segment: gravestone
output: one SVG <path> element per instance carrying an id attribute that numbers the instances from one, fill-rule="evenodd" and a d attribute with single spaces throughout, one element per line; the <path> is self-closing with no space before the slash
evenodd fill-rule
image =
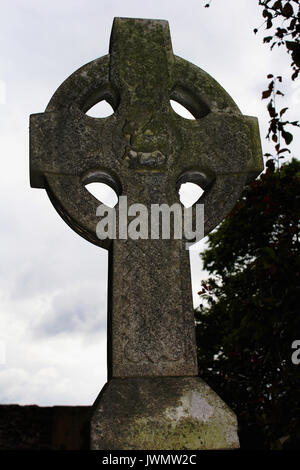
<path id="1" fill-rule="evenodd" d="M 204 230 L 206 235 L 224 218 L 234 205 L 246 183 L 258 175 L 263 169 L 257 118 L 242 115 L 235 103 L 219 84 L 201 69 L 173 54 L 168 22 L 160 20 L 115 18 L 111 34 L 109 54 L 85 65 L 70 76 L 55 92 L 44 113 L 31 115 L 30 128 L 30 155 L 31 187 L 45 188 L 55 208 L 70 227 L 87 240 L 109 250 L 108 331 L 108 381 L 95 403 L 91 425 L 91 449 L 226 449 L 239 447 L 236 416 L 198 376 L 189 259 L 184 239 L 130 239 L 123 233 L 116 239 L 99 240 L 96 233 L 98 200 L 89 193 L 85 185 L 91 182 L 103 182 L 112 187 L 118 195 L 126 195 L 128 206 L 138 202 L 150 208 L 151 204 L 173 204 L 178 201 L 178 189 L 183 182 L 189 181 L 199 183 L 205 191 L 198 203 L 204 204 Z M 115 110 L 108 118 L 93 118 L 86 115 L 87 110 L 100 100 L 107 100 Z M 184 105 L 194 116 L 196 120 L 187 120 L 176 114 L 170 106 L 170 98 Z M 116 205 L 117 223 L 124 215 Z"/>

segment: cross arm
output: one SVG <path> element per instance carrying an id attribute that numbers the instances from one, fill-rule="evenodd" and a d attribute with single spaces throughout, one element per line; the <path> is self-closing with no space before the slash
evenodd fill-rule
<path id="1" fill-rule="evenodd" d="M 53 155 L 53 147 L 52 143 L 55 139 L 55 135 L 57 128 L 57 121 L 59 113 L 53 112 L 49 113 L 44 113 L 32 114 L 30 117 L 30 181 L 31 187 L 38 188 L 45 188 L 45 173 L 55 173 L 55 155 Z"/>
<path id="2" fill-rule="evenodd" d="M 204 234 L 206 235 L 221 222 L 230 211 L 240 196 L 245 184 L 258 176 L 263 169 L 263 160 L 257 119 L 239 114 L 217 113 L 210 113 L 200 120 L 190 121 L 181 120 L 179 129 L 181 140 L 180 153 L 176 158 L 176 175 L 191 174 L 199 172 L 203 173 L 209 181 L 198 203 L 204 204 Z"/>

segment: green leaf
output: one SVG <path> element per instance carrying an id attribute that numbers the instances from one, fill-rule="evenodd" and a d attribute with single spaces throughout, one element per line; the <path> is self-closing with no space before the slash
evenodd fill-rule
<path id="1" fill-rule="evenodd" d="M 292 58 L 295 64 L 299 69 L 300 65 L 300 43 L 295 41 L 285 41 L 285 44 L 288 50 L 291 51 L 292 55 Z M 299 71 L 295 71 L 296 77 L 298 72 Z"/>
<path id="2" fill-rule="evenodd" d="M 288 107 L 284 107 L 286 108 L 281 109 L 280 114 L 279 112 L 280 116 L 281 117 L 288 109 Z"/>
<path id="3" fill-rule="evenodd" d="M 273 25 L 273 23 L 271 19 L 269 17 L 266 24 L 266 29 L 270 29 Z"/>
<path id="4" fill-rule="evenodd" d="M 270 97 L 271 93 L 272 93 L 272 89 L 269 89 L 262 92 L 262 99 L 266 99 L 266 98 Z"/>
<path id="5" fill-rule="evenodd" d="M 287 145 L 288 145 L 292 142 L 293 138 L 293 135 L 292 134 L 288 132 L 283 130 L 281 133 L 282 133 L 282 137 L 283 137 Z"/>
<path id="6" fill-rule="evenodd" d="M 290 3 L 286 3 L 282 9 L 282 13 L 285 17 L 289 17 L 292 16 L 294 12 L 293 9 L 292 5 Z"/>
<path id="7" fill-rule="evenodd" d="M 276 0 L 272 7 L 273 9 L 277 9 L 281 10 L 282 6 L 281 0 L 277 0 L 277 2 Z"/>

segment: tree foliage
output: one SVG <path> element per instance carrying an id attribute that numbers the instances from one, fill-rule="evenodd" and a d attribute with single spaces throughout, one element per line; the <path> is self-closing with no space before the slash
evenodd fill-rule
<path id="1" fill-rule="evenodd" d="M 270 33 L 262 39 L 264 43 L 270 43 L 271 50 L 276 46 L 285 46 L 287 53 L 292 57 L 291 65 L 293 73 L 291 77 L 293 81 L 298 77 L 300 64 L 300 43 L 299 39 L 300 31 L 300 9 L 299 0 L 259 0 L 258 4 L 263 7 L 262 14 L 264 20 L 263 24 L 266 30 Z M 254 28 L 254 32 L 257 33 L 258 28 Z"/>
<path id="2" fill-rule="evenodd" d="M 300 448 L 300 426 L 297 419 L 300 414 L 300 365 L 295 365 L 291 359 L 294 341 L 299 340 L 300 324 L 299 308 L 300 296 L 300 162 L 294 159 L 280 167 L 281 159 L 290 154 L 289 146 L 293 139 L 292 130 L 299 126 L 299 121 L 290 121 L 287 116 L 288 107 L 280 108 L 278 102 L 282 95 L 282 73 L 278 72 L 267 75 L 268 83 L 261 97 L 267 104 L 269 126 L 266 138 L 274 144 L 274 153 L 266 153 L 266 171 L 261 177 L 246 188 L 233 211 L 209 238 L 208 248 L 202 255 L 204 267 L 211 275 L 202 285 L 200 293 L 203 302 L 196 314 L 196 330 L 198 350 L 199 373 L 223 398 L 238 415 L 242 448 L 264 448 L 269 449 Z M 262 24 L 254 29 L 255 35 L 263 27 L 266 33 L 263 40 L 273 51 L 275 47 L 283 47 L 290 57 L 291 77 L 292 82 L 299 77 L 300 63 L 300 0 L 258 0 L 263 19 Z M 208 7 L 213 3 L 209 0 L 204 6 Z"/>
<path id="3" fill-rule="evenodd" d="M 299 336 L 300 326 L 299 306 L 300 302 L 300 162 L 294 159 L 275 171 L 271 168 L 245 189 L 237 205 L 216 231 L 210 234 L 208 248 L 202 255 L 204 266 L 211 274 L 199 293 L 205 301 L 196 315 L 196 330 L 198 350 L 199 373 L 237 414 L 239 422 L 242 447 L 293 448 L 300 443 L 300 427 L 298 420 L 300 413 L 300 367 L 293 364 L 291 360 L 293 341 Z"/>
<path id="4" fill-rule="evenodd" d="M 263 38 L 263 43 L 270 44 L 271 51 L 276 46 L 280 47 L 283 46 L 291 59 L 291 67 L 292 71 L 291 80 L 294 81 L 299 76 L 300 66 L 300 5 L 299 0 L 259 0 L 258 3 L 262 8 L 263 24 L 268 35 Z M 291 130 L 294 126 L 299 127 L 299 121 L 291 121 L 285 117 L 288 107 L 278 109 L 278 102 L 277 98 L 285 94 L 278 88 L 282 81 L 282 75 L 275 76 L 272 72 L 267 76 L 269 82 L 266 90 L 262 92 L 262 99 L 269 99 L 267 106 L 267 110 L 269 115 L 269 126 L 266 138 L 270 140 L 274 143 L 274 154 L 266 153 L 265 156 L 268 160 L 276 161 L 279 168 L 281 159 L 291 151 L 286 147 L 293 141 L 293 135 Z M 253 33 L 257 33 L 259 28 L 255 28 Z"/>
<path id="5" fill-rule="evenodd" d="M 300 69 L 300 5 L 299 0 L 258 0 L 258 6 L 261 7 L 261 11 L 263 20 L 262 24 L 253 30 L 256 35 L 261 28 L 265 28 L 266 34 L 263 38 L 263 43 L 270 45 L 271 51 L 276 47 L 283 47 L 291 59 L 290 65 L 292 70 L 291 81 L 296 80 L 299 75 Z M 299 121 L 292 121 L 287 118 L 288 107 L 278 109 L 278 98 L 284 96 L 283 90 L 279 88 L 282 84 L 283 79 L 282 74 L 278 75 L 270 72 L 267 76 L 268 82 L 266 89 L 262 93 L 262 99 L 268 99 L 267 110 L 269 117 L 269 126 L 266 138 L 274 143 L 274 153 L 264 153 L 267 160 L 267 164 L 272 166 L 274 162 L 280 167 L 280 160 L 287 156 L 290 152 L 287 146 L 292 142 L 293 138 L 292 130 L 295 126 L 300 128 Z M 205 7 L 209 7 L 213 1 L 205 2 Z"/>

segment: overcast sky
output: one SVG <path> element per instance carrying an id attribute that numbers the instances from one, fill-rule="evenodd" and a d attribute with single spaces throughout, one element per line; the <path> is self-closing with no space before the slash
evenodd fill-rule
<path id="1" fill-rule="evenodd" d="M 244 114 L 259 116 L 262 138 L 266 135 L 267 114 L 259 96 L 267 83 L 266 75 L 271 72 L 289 77 L 288 61 L 284 51 L 269 52 L 268 46 L 261 45 L 263 33 L 255 37 L 253 29 L 262 23 L 260 11 L 255 0 L 214 0 L 210 8 L 205 10 L 203 0 L 153 0 L 149 2 L 141 0 L 18 0 L 10 1 L 4 0 L 1 4 L 0 29 L 0 145 L 1 152 L 0 217 L 0 403 L 52 405 L 92 404 L 106 380 L 106 307 L 107 255 L 105 251 L 80 238 L 61 219 L 52 206 L 44 190 L 31 189 L 29 185 L 29 161 L 28 136 L 29 114 L 43 112 L 55 90 L 71 73 L 84 64 L 107 53 L 112 22 L 115 16 L 164 19 L 169 20 L 174 53 L 202 68 L 210 74 L 229 92 Z M 194 298 L 196 303 L 201 274 L 201 264 L 197 248 L 192 256 Z M 300 101 L 300 89 L 286 83 L 290 101 L 282 100 L 282 105 L 294 107 L 290 117 L 296 119 L 296 109 Z M 264 152 L 268 148 L 263 138 Z"/>

